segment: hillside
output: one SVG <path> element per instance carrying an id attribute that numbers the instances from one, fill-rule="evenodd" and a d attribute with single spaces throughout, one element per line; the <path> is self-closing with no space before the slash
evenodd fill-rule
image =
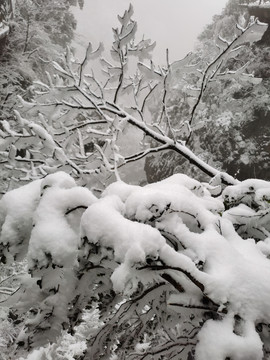
<path id="1" fill-rule="evenodd" d="M 55 60 L 60 61 L 65 51 L 66 46 L 69 45 L 74 35 L 74 31 L 76 27 L 76 21 L 73 15 L 70 11 L 70 7 L 78 5 L 83 6 L 83 1 L 63 0 L 59 1 L 53 0 L 48 1 L 32 0 L 27 1 L 21 0 L 16 0 L 12 13 L 10 9 L 12 2 L 7 0 L 1 2 L 0 15 L 0 20 L 4 27 L 8 27 L 9 34 L 1 39 L 0 54 L 0 120 L 12 120 L 14 107 L 17 101 L 17 95 L 23 96 L 26 100 L 31 98 L 31 85 L 36 79 L 43 80 L 46 78 L 46 72 L 50 70 L 50 61 Z"/>
<path id="2" fill-rule="evenodd" d="M 240 49 L 238 53 L 224 64 L 224 71 L 239 69 L 244 69 L 244 77 L 239 78 L 230 73 L 218 80 L 209 84 L 201 100 L 201 107 L 195 114 L 193 131 L 188 144 L 205 160 L 236 177 L 241 180 L 251 177 L 269 179 L 268 164 L 270 160 L 270 132 L 269 128 L 270 116 L 269 106 L 270 94 L 270 68 L 269 64 L 270 48 L 269 26 L 261 40 Z M 230 41 L 234 38 L 236 30 L 236 22 L 245 28 L 255 7 L 239 5 L 239 0 L 230 0 L 221 15 L 214 16 L 212 23 L 208 25 L 198 38 L 200 42 L 196 52 L 199 65 L 203 68 L 206 60 L 210 61 L 212 57 L 217 55 L 219 50 L 215 44 L 218 43 L 218 36 Z M 146 161 L 145 169 L 149 181 L 155 181 L 171 174 L 180 169 L 194 176 L 193 171 L 180 159 L 171 152 L 167 152 L 156 157 L 149 157 Z M 185 100 L 189 94 L 183 90 L 183 75 L 178 76 L 176 71 L 171 84 L 170 103 L 171 117 L 176 116 L 180 122 L 189 119 L 192 107 Z M 265 16 L 261 19 L 266 20 Z"/>

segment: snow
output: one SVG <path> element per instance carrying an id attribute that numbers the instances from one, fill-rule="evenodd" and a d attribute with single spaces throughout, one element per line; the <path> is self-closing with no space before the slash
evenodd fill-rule
<path id="1" fill-rule="evenodd" d="M 252 2 L 248 4 L 248 7 L 252 8 L 254 7 L 258 8 L 258 7 L 262 9 L 266 9 L 270 7 L 270 2 L 268 1 L 264 1 L 264 3 L 260 3 L 262 2 L 258 0 L 253 2 Z"/>
<path id="2" fill-rule="evenodd" d="M 150 226 L 128 220 L 123 216 L 125 209 L 124 204 L 117 195 L 112 195 L 101 199 L 86 210 L 82 217 L 81 224 L 81 238 L 85 237 L 92 243 L 106 248 L 113 249 L 115 261 L 123 263 L 116 269 L 116 273 L 112 278 L 115 287 L 118 291 L 123 290 L 126 284 L 126 274 L 130 272 L 128 269 L 138 263 L 145 263 L 147 256 L 157 258 L 159 249 L 166 243 L 158 231 Z"/>
<path id="3" fill-rule="evenodd" d="M 252 320 L 265 318 L 265 314 L 260 311 L 269 307 L 257 294 L 266 293 L 270 290 L 265 284 L 265 276 L 270 276 L 268 260 L 254 241 L 243 241 L 235 232 L 228 220 L 232 216 L 237 218 L 237 211 L 244 218 L 254 215 L 254 210 L 243 204 L 225 213 L 221 219 L 220 214 L 225 210 L 219 199 L 213 199 L 203 185 L 195 181 L 189 181 L 188 177 L 180 175 L 173 176 L 156 184 L 150 184 L 143 187 L 130 186 L 119 182 L 111 185 L 107 191 L 103 194 L 103 198 L 89 208 L 82 217 L 82 236 L 86 236 L 89 241 L 114 249 L 115 260 L 123 263 L 116 271 L 118 280 L 126 279 L 125 275 L 129 272 L 127 264 L 145 262 L 146 255 L 159 256 L 161 260 L 170 266 L 175 267 L 181 265 L 182 270 L 186 271 L 203 283 L 207 294 L 212 300 L 220 304 L 230 303 L 235 313 L 247 316 Z M 244 193 L 255 193 L 255 189 L 268 188 L 270 183 L 256 180 L 249 180 L 237 185 L 228 187 L 224 192 L 223 196 L 232 200 L 240 198 L 245 200 Z M 162 241 L 160 236 L 147 223 L 155 220 L 157 229 L 173 234 L 190 251 L 176 252 Z M 204 272 L 199 272 L 194 263 L 200 262 L 205 263 Z M 256 280 L 258 268 L 262 268 L 262 282 Z M 125 200 L 125 204 L 113 193 L 118 194 Z M 242 287 L 242 292 L 234 291 Z M 218 286 L 222 283 L 223 287 Z"/>
<path id="4" fill-rule="evenodd" d="M 184 250 L 177 252 L 170 246 L 161 241 L 155 249 L 156 256 L 165 264 L 186 273 L 189 278 L 197 280 L 196 286 L 203 286 L 204 294 L 230 314 L 236 315 L 244 319 L 243 336 L 236 335 L 228 325 L 227 316 L 221 321 L 207 321 L 200 334 L 196 355 L 198 359 L 223 359 L 227 356 L 231 356 L 235 359 L 262 359 L 262 343 L 254 328 L 255 323 L 265 321 L 270 322 L 270 315 L 269 301 L 270 286 L 267 280 L 270 275 L 270 266 L 269 261 L 265 255 L 269 250 L 267 241 L 258 244 L 252 239 L 243 240 L 235 231 L 231 223 L 236 217 L 242 225 L 244 219 L 247 226 L 252 217 L 256 216 L 256 212 L 250 207 L 255 199 L 262 202 L 266 206 L 266 200 L 269 195 L 269 182 L 252 179 L 244 181 L 236 185 L 227 187 L 223 193 L 223 198 L 234 204 L 241 201 L 241 204 L 225 212 L 221 199 L 213 199 L 207 189 L 201 183 L 190 181 L 186 176 L 175 176 L 155 184 L 150 184 L 143 187 L 131 187 L 118 182 L 110 186 L 110 193 L 120 194 L 126 206 L 122 203 L 120 219 L 116 221 L 115 217 L 110 216 L 109 228 L 103 225 L 102 233 L 96 237 L 88 230 L 88 237 L 116 250 L 116 260 L 123 262 L 114 272 L 111 278 L 114 283 L 115 290 L 123 290 L 123 286 L 132 276 L 126 257 L 127 252 L 129 262 L 144 262 L 146 253 L 141 254 L 141 248 L 134 245 L 134 241 L 138 241 L 139 236 L 133 237 L 131 228 L 122 222 L 128 220 L 123 218 L 123 214 L 135 224 L 147 227 L 148 222 L 155 221 L 156 228 L 174 235 L 184 245 Z M 121 227 L 129 236 L 128 240 L 114 230 Z M 222 335 L 217 340 L 209 343 L 219 329 Z M 92 207 L 91 213 L 97 214 L 98 218 L 102 218 L 102 214 Z M 194 265 L 200 262 L 204 264 L 202 272 Z M 88 219 L 88 223 L 95 222 L 92 214 Z M 200 224 L 200 231 L 195 230 L 197 220 Z M 181 303 L 189 303 L 185 294 Z M 118 243 L 114 240 L 118 238 L 122 246 L 120 252 Z M 133 250 L 130 254 L 123 244 L 128 244 L 128 248 Z M 106 202 L 107 191 L 102 201 Z M 150 249 L 154 243 L 150 240 Z M 195 292 L 190 285 L 189 290 Z M 133 278 L 137 277 L 134 270 Z M 110 230 L 110 236 L 105 232 Z"/>
<path id="5" fill-rule="evenodd" d="M 84 210 L 96 200 L 95 196 L 86 188 L 78 187 L 68 188 L 73 183 L 61 178 L 56 183 L 56 187 L 46 188 L 44 193 L 36 210 L 34 218 L 34 225 L 29 244 L 28 260 L 30 268 L 35 266 L 36 262 L 41 266 L 47 266 L 49 261 L 51 261 L 59 266 L 69 267 L 74 265 L 79 239 L 79 227 L 81 214 L 79 210 Z M 70 219 L 71 213 L 76 215 Z M 49 182 L 45 182 L 47 187 Z M 58 186 L 65 186 L 63 188 Z"/>
<path id="6" fill-rule="evenodd" d="M 256 332 L 252 322 L 248 321 L 243 324 L 242 334 L 238 335 L 233 332 L 234 328 L 234 322 L 235 322 L 233 314 L 229 314 L 221 321 L 216 321 L 210 320 L 206 322 L 199 334 L 199 343 L 196 348 L 196 360 L 208 360 L 213 359 L 218 360 L 222 360 L 229 358 L 236 360 L 259 360 L 263 358 L 262 343 L 259 336 Z"/>
<path id="7" fill-rule="evenodd" d="M 195 229 L 199 226 L 204 227 L 215 218 L 211 213 L 216 213 L 224 209 L 222 202 L 211 197 L 207 189 L 203 187 L 200 183 L 195 180 L 188 182 L 188 177 L 177 174 L 167 179 L 154 184 L 150 184 L 136 190 L 131 193 L 126 202 L 126 213 L 127 217 L 138 221 L 145 222 L 157 218 L 168 212 L 176 212 L 182 214 L 182 220 L 187 223 Z M 193 206 L 196 201 L 196 207 Z M 210 211 L 205 211 L 205 208 Z"/>
<path id="8" fill-rule="evenodd" d="M 180 304 L 188 306 L 202 306 L 202 297 L 209 300 L 217 309 L 217 320 L 206 320 L 198 336 L 196 351 L 196 360 L 240 359 L 262 359 L 264 345 L 256 330 L 257 323 L 270 324 L 270 263 L 269 208 L 270 182 L 254 179 L 246 180 L 227 187 L 220 196 L 214 197 L 210 193 L 219 193 L 220 189 L 197 181 L 181 174 L 177 174 L 157 183 L 140 186 L 129 185 L 121 181 L 110 184 L 98 200 L 87 188 L 80 187 L 68 174 L 58 172 L 6 194 L 0 202 L 1 238 L 5 256 L 17 254 L 21 245 L 18 239 L 24 238 L 25 248 L 29 239 L 27 258 L 32 279 L 41 279 L 44 299 L 40 305 L 40 313 L 28 322 L 28 328 L 33 327 L 46 316 L 46 310 L 54 308 L 56 319 L 50 320 L 51 334 L 58 334 L 67 316 L 66 310 L 76 288 L 76 271 L 86 272 L 84 265 L 101 268 L 107 271 L 108 281 L 118 295 L 130 296 L 136 292 L 139 286 L 149 286 L 160 282 L 162 273 L 168 275 L 184 289 L 184 293 L 177 291 L 173 286 L 166 301 L 172 312 Z M 25 294 L 33 288 L 36 301 L 39 297 L 39 287 L 28 279 L 24 288 Z M 149 343 L 137 343 L 135 350 L 139 353 L 148 349 Z M 21 308 L 25 300 L 24 294 L 18 303 Z"/>
<path id="9" fill-rule="evenodd" d="M 265 319 L 270 320 L 268 313 L 270 310 L 267 299 L 270 292 L 270 286 L 266 279 L 270 277 L 270 265 L 268 260 L 257 245 L 254 240 L 243 241 L 235 232 L 230 222 L 225 219 L 220 219 L 220 226 L 222 235 L 218 233 L 214 225 L 209 224 L 208 228 L 203 233 L 197 234 L 192 233 L 185 224 L 181 224 L 176 217 L 173 219 L 164 219 L 159 226 L 163 226 L 164 230 L 169 231 L 179 239 L 185 247 L 193 251 L 196 256 L 191 264 L 200 262 L 204 263 L 203 273 L 198 274 L 196 269 L 189 264 L 186 259 L 181 260 L 179 253 L 175 253 L 172 249 L 165 249 L 170 252 L 164 255 L 162 252 L 162 259 L 174 267 L 181 263 L 181 268 L 188 271 L 204 284 L 205 288 L 204 292 L 215 302 L 229 307 L 237 314 L 246 318 L 254 320 L 252 321 Z M 258 280 L 258 272 L 261 274 Z M 186 252 L 183 253 L 187 259 Z"/>
<path id="10" fill-rule="evenodd" d="M 208 238 L 204 245 L 205 256 L 207 260 L 206 266 L 204 270 L 206 273 L 211 275 L 208 282 L 205 285 L 205 290 L 212 300 L 220 304 L 224 304 L 229 309 L 243 318 L 251 320 L 255 322 L 264 320 L 269 321 L 269 306 L 267 298 L 270 290 L 270 286 L 266 279 L 270 277 L 270 267 L 269 260 L 261 252 L 254 241 L 244 241 L 235 233 L 231 224 L 224 222 L 222 228 L 223 237 L 216 235 Z"/>
<path id="11" fill-rule="evenodd" d="M 238 204 L 240 205 L 234 207 L 230 210 L 224 212 L 223 217 L 229 220 L 234 224 L 244 225 L 249 226 L 252 218 L 254 216 L 256 216 L 256 212 L 245 204 Z"/>
<path id="12" fill-rule="evenodd" d="M 45 252 L 50 253 L 51 248 L 54 256 L 59 256 L 58 262 L 62 262 L 65 254 L 61 248 L 64 241 L 68 252 L 74 252 L 77 243 L 73 244 L 75 238 L 78 238 L 80 215 L 76 221 L 76 212 L 72 212 L 66 216 L 65 213 L 71 209 L 80 206 L 85 208 L 97 199 L 88 189 L 77 187 L 73 178 L 64 172 L 59 172 L 49 175 L 42 180 L 37 180 L 19 188 L 11 191 L 4 195 L 0 201 L 0 243 L 2 246 L 2 256 L 4 256 L 6 261 L 12 262 L 15 257 L 18 260 L 23 259 L 27 251 L 30 258 L 43 262 L 46 260 L 41 260 Z M 30 239 L 29 250 L 28 245 Z"/>
<path id="13" fill-rule="evenodd" d="M 40 193 L 41 180 L 37 180 L 5 194 L 0 201 L 0 245 L 4 247 L 2 256 L 4 255 L 7 259 L 7 261 L 12 262 L 15 257 L 18 260 L 24 256 L 26 252 L 32 228 L 32 220 L 34 212 L 38 204 Z"/>
<path id="14" fill-rule="evenodd" d="M 189 177 L 188 175 L 178 173 L 171 176 L 163 180 L 156 183 L 151 184 L 144 186 L 147 188 L 162 188 L 167 187 L 167 188 L 172 185 L 180 185 L 185 187 L 190 190 L 195 194 L 198 196 L 203 196 L 204 194 L 204 189 L 201 183 L 198 181 Z"/>
<path id="15" fill-rule="evenodd" d="M 102 197 L 105 197 L 111 195 L 117 195 L 124 203 L 126 200 L 132 192 L 136 189 L 140 189 L 140 187 L 138 186 L 126 184 L 126 183 L 122 181 L 118 181 L 111 184 L 106 188 L 102 194 Z"/>
<path id="16" fill-rule="evenodd" d="M 76 182 L 75 181 L 71 176 L 64 172 L 60 171 L 59 171 L 55 173 L 47 176 L 42 180 L 41 189 L 41 195 L 42 195 L 45 189 L 53 186 L 55 187 L 68 189 L 76 186 Z"/>
<path id="17" fill-rule="evenodd" d="M 268 191 L 269 193 L 270 187 L 270 183 L 266 181 L 257 179 L 248 179 L 243 181 L 239 184 L 237 185 L 228 186 L 223 192 L 223 197 L 226 202 L 233 203 L 237 203 L 241 201 L 243 203 L 247 205 L 251 205 L 251 204 L 254 199 L 256 195 L 256 194 L 258 190 L 261 195 L 262 191 Z"/>

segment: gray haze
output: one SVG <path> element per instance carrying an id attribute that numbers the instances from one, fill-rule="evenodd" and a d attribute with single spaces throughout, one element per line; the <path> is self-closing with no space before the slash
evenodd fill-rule
<path id="1" fill-rule="evenodd" d="M 78 21 L 77 32 L 80 36 L 76 40 L 85 45 L 89 41 L 96 45 L 101 41 L 106 45 L 110 45 L 112 41 L 112 35 L 111 28 L 118 26 L 117 15 L 123 15 L 124 11 L 128 8 L 130 1 L 133 5 L 134 9 L 133 19 L 138 22 L 138 28 L 137 37 L 139 41 L 143 35 L 158 43 L 153 53 L 155 61 L 162 64 L 165 63 L 165 56 L 166 48 L 169 48 L 170 61 L 174 61 L 182 58 L 189 52 L 193 50 L 197 37 L 206 25 L 211 22 L 213 15 L 220 14 L 225 5 L 228 0 L 165 0 L 85 0 L 83 11 L 78 8 L 74 9 L 74 13 Z"/>

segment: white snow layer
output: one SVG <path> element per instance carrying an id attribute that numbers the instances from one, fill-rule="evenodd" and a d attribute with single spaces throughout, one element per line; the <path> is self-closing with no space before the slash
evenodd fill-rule
<path id="1" fill-rule="evenodd" d="M 46 266 L 51 262 L 56 265 L 64 267 L 72 267 L 76 258 L 79 241 L 80 220 L 81 214 L 86 208 L 97 200 L 95 196 L 87 189 L 82 187 L 78 187 L 73 184 L 73 179 L 65 178 L 60 173 L 55 182 L 51 182 L 50 179 L 44 182 L 46 189 L 43 185 L 43 193 L 33 218 L 34 223 L 29 244 L 28 259 L 29 268 L 35 267 L 39 263 L 39 267 Z"/>
<path id="2" fill-rule="evenodd" d="M 39 201 L 41 180 L 40 179 L 5 194 L 0 201 L 0 245 L 3 246 L 3 252 L 2 256 L 6 257 L 8 261 L 12 262 L 13 258 L 17 258 L 18 260 L 25 255 L 32 229 L 32 222 L 33 214 Z"/>
<path id="3" fill-rule="evenodd" d="M 109 261 L 113 261 L 111 280 L 115 291 L 123 292 L 136 286 L 139 280 L 145 283 L 159 279 L 158 274 L 149 267 L 149 263 L 164 266 L 179 280 L 185 289 L 185 294 L 177 293 L 173 298 L 187 304 L 197 303 L 201 296 L 206 296 L 219 306 L 219 311 L 226 310 L 222 321 L 207 320 L 199 334 L 196 355 L 196 360 L 223 360 L 227 357 L 234 359 L 263 359 L 262 342 L 254 329 L 258 322 L 270 323 L 270 263 L 267 257 L 270 253 L 270 238 L 267 228 L 269 217 L 270 182 L 251 179 L 226 188 L 221 196 L 217 198 L 212 197 L 210 192 L 217 190 L 181 174 L 177 174 L 157 183 L 140 187 L 126 184 L 120 181 L 110 185 L 98 200 L 88 189 L 77 186 L 70 176 L 60 172 L 3 195 L 0 205 L 1 244 L 3 248 L 8 247 L 11 254 L 17 254 L 21 242 L 27 242 L 30 236 L 28 252 L 29 268 L 35 270 L 53 264 L 62 268 L 71 268 L 77 263 L 77 257 L 83 253 L 86 239 L 87 243 L 110 253 Z M 260 241 L 248 237 L 244 240 L 235 230 L 234 226 L 244 227 L 247 235 L 255 229 L 262 234 Z M 235 331 L 236 318 L 241 319 L 240 331 Z M 225 212 L 223 201 L 231 207 Z"/>
<path id="4" fill-rule="evenodd" d="M 254 323 L 247 321 L 243 324 L 242 334 L 238 335 L 234 333 L 234 325 L 235 321 L 232 314 L 228 314 L 222 321 L 218 321 L 208 320 L 203 327 L 198 336 L 199 340 L 196 350 L 196 359 L 201 360 L 223 360 L 227 358 L 230 358 L 234 360 L 259 360 L 263 358 L 262 344 L 259 335 L 255 332 Z"/>

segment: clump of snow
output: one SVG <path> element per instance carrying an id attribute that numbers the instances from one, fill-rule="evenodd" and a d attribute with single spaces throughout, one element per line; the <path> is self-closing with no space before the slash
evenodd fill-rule
<path id="1" fill-rule="evenodd" d="M 124 203 L 126 200 L 135 189 L 140 189 L 140 187 L 135 185 L 130 185 L 122 181 L 116 181 L 108 186 L 104 191 L 102 194 L 102 197 L 110 196 L 111 195 L 117 195 Z"/>
<path id="2" fill-rule="evenodd" d="M 177 212 L 181 218 L 187 225 L 191 229 L 194 231 L 205 228 L 209 223 L 213 223 L 216 218 L 215 213 L 223 211 L 224 208 L 222 202 L 213 198 L 207 193 L 203 196 L 204 189 L 200 186 L 195 189 L 193 185 L 191 190 L 180 184 L 172 182 L 167 184 L 166 181 L 146 186 L 134 192 L 127 198 L 126 205 L 126 213 L 127 217 L 138 221 L 145 222 L 159 218 L 164 214 L 172 212 Z"/>
<path id="3" fill-rule="evenodd" d="M 135 347 L 135 351 L 139 353 L 143 353 L 147 351 L 150 347 L 151 343 L 149 341 L 148 343 L 145 335 L 144 342 L 137 343 Z"/>
<path id="4" fill-rule="evenodd" d="M 71 176 L 66 173 L 62 171 L 60 171 L 55 173 L 47 176 L 42 180 L 41 187 L 41 194 L 42 196 L 44 192 L 47 188 L 54 187 L 68 189 L 76 186 L 76 182 L 75 181 Z"/>
<path id="5" fill-rule="evenodd" d="M 250 321 L 244 321 L 242 327 L 242 332 L 240 335 L 234 333 L 234 326 L 235 320 L 233 314 L 229 313 L 222 321 L 216 321 L 210 320 L 206 322 L 198 336 L 199 342 L 196 348 L 196 360 L 223 360 L 227 358 L 238 360 L 260 360 L 263 358 L 262 343 L 260 338 L 255 329 L 254 323 Z"/>
<path id="6" fill-rule="evenodd" d="M 184 187 L 188 189 L 198 196 L 203 196 L 204 194 L 204 188 L 202 184 L 199 181 L 195 180 L 184 174 L 177 173 L 163 180 L 156 183 L 146 185 L 145 188 L 159 188 L 163 189 L 166 187 L 167 189 L 172 186 L 177 185 L 175 186 L 179 185 Z"/>
<path id="7" fill-rule="evenodd" d="M 96 269 L 86 279 L 95 290 L 108 286 L 117 293 L 132 297 L 139 288 L 165 282 L 167 303 L 171 312 L 176 306 L 206 308 L 202 300 L 207 300 L 216 313 L 217 320 L 206 320 L 199 334 L 196 355 L 196 360 L 223 360 L 227 357 L 238 360 L 263 358 L 263 344 L 255 328 L 258 323 L 270 324 L 270 264 L 269 260 L 270 252 L 269 214 L 270 182 L 251 179 L 227 187 L 218 198 L 220 188 L 201 183 L 184 175 L 177 174 L 157 183 L 144 186 L 131 186 L 120 181 L 111 184 L 103 193 L 100 199 L 95 198 L 89 190 L 78 186 L 67 174 L 59 173 L 46 178 L 38 183 L 31 183 L 37 194 L 29 199 L 38 199 L 34 206 L 27 208 L 26 212 L 33 220 L 33 229 L 26 223 L 30 235 L 28 259 L 32 277 L 40 280 L 30 285 L 34 288 L 35 300 L 39 297 L 41 286 L 44 300 L 40 302 L 38 314 L 26 322 L 28 329 L 34 329 L 41 320 L 50 325 L 50 333 L 57 335 L 68 318 L 67 311 L 74 296 L 82 296 L 78 303 L 88 296 L 76 292 L 85 282 L 77 287 L 81 272 Z M 12 213 L 11 201 L 13 192 L 2 199 L 4 206 L 1 210 L 3 224 L 7 222 L 8 214 Z M 133 346 L 138 354 L 148 350 L 151 344 L 146 341 Z M 95 275 L 98 270 L 102 270 L 101 285 Z M 47 319 L 46 314 L 53 309 L 54 317 Z M 25 219 L 25 213 L 18 211 L 21 221 Z M 26 190 L 27 196 L 31 190 L 30 186 Z M 37 344 L 43 340 L 39 336 Z"/>
<path id="8" fill-rule="evenodd" d="M 149 225 L 139 223 L 128 220 L 123 216 L 125 209 L 124 204 L 117 195 L 112 195 L 101 199 L 88 208 L 82 216 L 81 225 L 81 238 L 87 237 L 89 243 L 97 244 L 100 246 L 113 249 L 115 261 L 123 263 L 121 269 L 117 273 L 117 280 L 114 276 L 114 285 L 118 290 L 124 288 L 125 284 L 118 281 L 120 277 L 120 272 L 124 274 L 128 267 L 132 266 L 136 263 L 145 263 L 147 256 L 158 257 L 158 251 L 165 243 L 165 241 L 158 231 Z"/>
<path id="9" fill-rule="evenodd" d="M 34 213 L 45 190 L 53 186 L 60 188 L 70 188 L 76 186 L 76 184 L 73 178 L 64 172 L 58 172 L 49 175 L 42 180 L 37 180 L 19 188 L 11 191 L 4 195 L 0 201 L 0 235 L 1 253 L 2 261 L 6 262 L 10 262 L 14 260 L 21 260 L 25 255 L 28 249 L 28 245 L 32 229 Z"/>
<path id="10" fill-rule="evenodd" d="M 237 204 L 241 202 L 242 203 L 250 206 L 254 200 L 257 191 L 261 191 L 260 192 L 264 189 L 266 190 L 270 189 L 270 182 L 262 180 L 256 179 L 248 179 L 238 184 L 226 187 L 222 194 L 225 202 L 232 205 Z"/>
<path id="11" fill-rule="evenodd" d="M 152 254 L 154 257 L 159 248 L 164 242 L 159 232 L 150 226 L 134 222 L 127 219 L 122 215 L 124 211 L 124 205 L 118 196 L 110 196 L 100 200 L 88 208 L 82 217 L 81 224 L 81 232 L 82 236 L 86 236 L 91 243 L 98 243 L 102 246 L 114 248 L 116 262 L 117 261 L 121 261 L 128 260 L 129 262 L 144 261 L 146 255 Z"/>
<path id="12" fill-rule="evenodd" d="M 98 200 L 87 188 L 79 187 L 71 177 L 62 172 L 50 175 L 39 183 L 39 200 L 31 219 L 32 224 L 27 256 L 29 273 L 32 281 L 24 280 L 21 287 L 6 303 L 16 307 L 21 311 L 25 309 L 29 310 L 38 303 L 38 311 L 29 316 L 25 322 L 25 326 L 18 339 L 21 342 L 30 342 L 37 347 L 55 339 L 68 324 L 68 315 L 69 305 L 74 296 L 77 281 L 75 270 L 77 263 L 78 248 L 80 239 L 80 218 L 87 207 Z"/>
<path id="13" fill-rule="evenodd" d="M 235 232 L 231 224 L 226 222 L 222 222 L 222 236 L 209 237 L 209 241 L 205 241 L 206 257 L 206 263 L 205 272 L 211 275 L 206 284 L 206 292 L 212 299 L 218 303 L 223 303 L 236 314 L 246 319 L 254 321 L 270 321 L 269 312 L 268 295 L 270 292 L 270 286 L 266 280 L 270 275 L 270 266 L 269 261 L 258 248 L 254 240 L 250 240 L 243 241 Z M 219 285 L 223 282 L 223 286 Z"/>
<path id="14" fill-rule="evenodd" d="M 25 256 L 27 250 L 28 244 L 32 229 L 32 220 L 34 212 L 38 204 L 40 196 L 40 190 L 41 180 L 37 180 L 5 194 L 0 201 L 0 235 L 1 255 L 2 261 L 7 262 L 5 261 L 12 262 L 14 259 L 19 260 Z"/>
<path id="15" fill-rule="evenodd" d="M 177 252 L 170 246 L 164 245 L 158 251 L 159 259 L 168 266 L 185 273 L 197 287 L 201 288 L 210 299 L 231 313 L 241 317 L 247 323 L 252 324 L 254 330 L 247 334 L 244 340 L 232 332 L 231 341 L 235 342 L 235 349 L 241 349 L 249 342 L 249 350 L 241 352 L 236 358 L 242 359 L 247 358 L 247 354 L 256 354 L 255 358 L 261 359 L 262 353 L 262 345 L 254 329 L 255 323 L 262 321 L 270 322 L 268 298 L 270 291 L 267 280 L 270 275 L 270 267 L 269 260 L 265 257 L 266 246 L 257 246 L 255 241 L 250 239 L 245 241 L 237 234 L 231 224 L 236 217 L 241 225 L 246 224 L 246 229 L 252 225 L 252 217 L 256 223 L 256 211 L 251 208 L 255 200 L 264 201 L 265 207 L 269 186 L 268 182 L 252 179 L 244 181 L 236 185 L 227 187 L 223 193 L 223 198 L 234 204 L 241 201 L 242 204 L 225 212 L 222 219 L 218 213 L 224 210 L 219 200 L 211 198 L 208 192 L 201 186 L 186 186 L 176 181 L 177 177 L 165 181 L 135 189 L 126 197 L 125 208 L 125 216 L 133 220 L 144 223 L 156 219 L 155 227 L 178 238 L 185 249 Z M 201 339 L 197 354 L 197 359 L 222 359 L 222 343 L 219 348 L 213 343 L 216 347 L 215 356 L 209 357 L 210 352 L 205 355 L 201 349 L 206 347 Z M 124 261 L 111 277 L 115 281 L 126 281 L 129 270 Z M 194 232 L 194 225 L 196 221 L 200 224 L 201 232 Z M 197 270 L 196 263 L 203 263 L 203 271 Z M 187 214 L 192 218 L 188 222 L 186 218 Z M 193 191 L 198 189 L 203 189 L 198 193 Z M 219 323 L 213 322 L 213 328 Z M 238 351 L 231 351 L 233 355 Z M 204 329 L 209 329 L 207 324 Z M 255 332 L 256 338 L 252 337 Z M 261 274 L 259 279 L 257 273 Z"/>
<path id="16" fill-rule="evenodd" d="M 193 276 L 204 284 L 204 292 L 216 303 L 225 305 L 234 311 L 234 313 L 253 320 L 253 321 L 265 319 L 270 322 L 270 318 L 267 314 L 270 309 L 268 303 L 268 293 L 270 293 L 270 286 L 266 279 L 270 276 L 270 265 L 269 261 L 257 246 L 254 240 L 249 240 L 243 241 L 235 231 L 231 223 L 222 218 L 220 221 L 220 234 L 214 226 L 209 226 L 203 233 L 197 234 L 192 233 L 185 225 L 180 223 L 177 218 L 173 219 L 165 219 L 160 224 L 166 231 L 170 231 L 176 238 L 180 239 L 185 248 L 191 249 L 196 256 L 192 261 L 204 263 L 203 272 L 199 272 L 192 264 L 192 262 L 180 258 L 180 254 L 173 251 L 173 249 L 166 249 L 167 254 L 164 255 L 165 248 L 163 247 L 162 260 L 173 266 L 180 264 L 183 269 L 189 271 Z M 182 254 L 187 258 L 186 252 Z M 258 273 L 262 274 L 258 279 Z"/>
<path id="17" fill-rule="evenodd" d="M 269 236 L 270 224 L 269 222 L 270 218 L 269 206 L 270 190 L 270 182 L 254 179 L 248 179 L 234 186 L 228 186 L 223 192 L 223 196 L 225 205 L 229 210 L 226 211 L 223 216 L 231 221 L 238 230 L 238 233 L 245 238 L 249 236 L 259 240 L 262 240 Z"/>
<path id="18" fill-rule="evenodd" d="M 256 218 L 256 211 L 244 204 L 240 204 L 223 213 L 223 217 L 231 221 L 234 225 L 239 225 L 244 226 L 246 227 L 242 230 L 246 230 L 249 227 L 255 225 L 251 223 L 255 221 L 257 221 Z"/>
<path id="19" fill-rule="evenodd" d="M 260 188 L 255 192 L 254 201 L 259 205 L 261 209 L 265 209 L 269 208 L 270 200 L 270 185 L 269 183 L 269 187 L 264 188 Z"/>
<path id="20" fill-rule="evenodd" d="M 81 187 L 59 188 L 59 182 L 57 182 L 57 187 L 53 186 L 45 191 L 36 210 L 34 217 L 34 226 L 31 235 L 28 254 L 29 268 L 35 267 L 38 262 L 39 267 L 45 267 L 51 262 L 60 266 L 68 267 L 73 265 L 76 258 L 76 253 L 79 241 L 79 226 L 81 213 L 77 213 L 80 209 L 84 210 L 90 205 L 98 199 L 87 189 Z M 69 186 L 71 183 L 62 182 L 60 177 L 60 185 Z M 70 223 L 69 219 L 71 213 L 75 214 L 75 220 L 74 217 Z M 76 215 L 78 216 L 77 222 Z"/>

